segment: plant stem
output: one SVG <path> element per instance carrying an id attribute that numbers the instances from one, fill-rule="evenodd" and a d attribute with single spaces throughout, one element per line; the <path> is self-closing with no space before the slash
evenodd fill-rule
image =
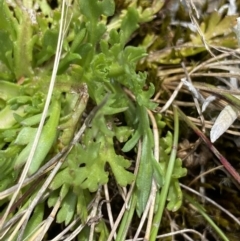
<path id="1" fill-rule="evenodd" d="M 219 236 L 225 241 L 229 241 L 229 240 L 222 231 L 214 222 L 207 214 L 204 210 L 202 206 L 191 198 L 188 194 L 184 193 L 184 197 L 191 203 L 195 210 L 201 214 L 212 227 Z"/>
<path id="2" fill-rule="evenodd" d="M 137 197 L 135 193 L 134 192 L 130 201 L 130 205 L 129 210 L 128 208 L 124 214 L 120 227 L 117 234 L 116 241 L 124 241 L 129 227 L 131 223 L 132 218 L 134 213 L 137 201 Z"/>

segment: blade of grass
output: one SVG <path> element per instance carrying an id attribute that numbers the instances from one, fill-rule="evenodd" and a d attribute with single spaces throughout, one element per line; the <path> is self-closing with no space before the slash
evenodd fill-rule
<path id="1" fill-rule="evenodd" d="M 131 224 L 132 218 L 136 207 L 137 201 L 137 196 L 134 192 L 133 195 L 131 197 L 129 209 L 125 211 L 122 221 L 117 234 L 116 241 L 124 241 L 128 230 Z"/>
<path id="2" fill-rule="evenodd" d="M 196 195 L 200 196 L 200 197 L 205 199 L 207 201 L 219 209 L 231 218 L 232 218 L 234 222 L 236 222 L 240 227 L 240 219 L 239 221 L 237 217 L 236 217 L 230 212 L 214 201 L 206 196 L 203 197 L 202 194 L 191 188 L 190 187 L 183 184 L 180 184 L 180 186 L 190 192 L 194 193 Z"/>
<path id="3" fill-rule="evenodd" d="M 202 215 L 205 219 L 212 227 L 219 236 L 225 241 L 229 241 L 229 240 L 226 236 L 222 231 L 215 223 L 207 214 L 204 210 L 204 209 L 201 205 L 191 198 L 188 194 L 184 193 L 184 197 L 190 202 L 192 207 L 194 207 L 194 209 Z"/>
<path id="4" fill-rule="evenodd" d="M 175 162 L 177 151 L 178 140 L 179 132 L 179 123 L 177 107 L 173 104 L 174 116 L 174 131 L 173 144 L 171 153 L 168 166 L 167 169 L 166 177 L 165 178 L 165 182 L 160 194 L 160 200 L 159 207 L 155 216 L 153 220 L 153 223 L 151 232 L 150 241 L 155 241 L 157 236 L 162 217 L 167 197 L 169 189 L 172 174 Z"/>
<path id="5" fill-rule="evenodd" d="M 149 240 L 154 213 L 156 197 L 158 189 L 157 187 L 156 180 L 153 179 L 152 181 L 152 185 L 151 192 L 149 196 L 149 200 L 148 200 L 150 207 L 148 213 L 148 217 L 145 235 L 145 239 L 148 240 Z M 154 141 L 154 157 L 157 163 L 158 161 L 159 163 L 159 132 L 155 117 L 154 116 L 152 112 L 148 110 L 148 114 L 152 124 L 153 133 Z M 134 241 L 136 240 L 140 232 L 140 230 L 138 227 L 139 233 L 137 231 L 134 237 Z M 142 218 L 141 221 L 143 226 L 143 222 L 146 220 Z"/>

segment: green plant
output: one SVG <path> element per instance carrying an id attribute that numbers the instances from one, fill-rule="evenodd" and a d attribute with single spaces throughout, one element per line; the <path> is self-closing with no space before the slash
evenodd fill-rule
<path id="1" fill-rule="evenodd" d="M 147 73 L 136 71 L 137 62 L 146 55 L 145 48 L 126 45 L 140 22 L 151 21 L 156 6 L 159 10 L 163 4 L 156 3 L 144 10 L 133 3 L 118 19 L 114 19 L 107 25 L 106 19 L 114 14 L 115 9 L 113 0 L 95 1 L 77 1 L 65 11 L 65 31 L 63 41 L 59 42 L 63 48 L 56 78 L 56 82 L 47 116 L 35 152 L 29 162 L 35 138 L 47 98 L 47 88 L 52 73 L 53 59 L 58 41 L 60 14 L 58 9 L 52 12 L 46 3 L 39 5 L 40 13 L 32 11 L 33 3 L 18 3 L 10 9 L 7 3 L 2 0 L 0 4 L 1 13 L 0 42 L 4 43 L 0 53 L 1 67 L 1 82 L 2 90 L 0 119 L 1 123 L 0 139 L 1 143 L 1 167 L 4 173 L 1 177 L 2 204 L 8 204 L 8 209 L 3 210 L 4 216 L 0 227 L 6 228 L 4 221 L 9 218 L 8 213 L 21 216 L 22 210 L 28 210 L 21 220 L 25 221 L 17 238 L 15 235 L 19 227 L 12 226 L 9 232 L 5 234 L 8 239 L 20 240 L 34 236 L 36 226 L 39 225 L 40 230 L 45 226 L 40 224 L 45 213 L 43 203 L 47 198 L 48 207 L 59 210 L 55 220 L 67 226 L 80 216 L 82 224 L 90 222 L 88 206 L 94 199 L 92 194 L 98 191 L 101 186 L 109 183 L 109 175 L 113 177 L 121 188 L 136 182 L 136 187 L 132 186 L 137 202 L 132 211 L 136 210 L 140 217 L 148 202 L 154 176 L 158 181 L 158 189 L 164 185 L 165 171 L 171 148 L 171 139 L 164 141 L 168 149 L 161 163 L 156 162 L 153 152 L 154 144 L 153 135 L 149 121 L 148 112 L 157 106 L 150 99 L 154 93 L 154 86 L 146 84 Z M 27 180 L 38 180 L 57 159 L 64 155 L 52 173 L 56 172 L 55 176 L 49 175 L 47 180 L 51 181 L 48 194 L 41 201 L 41 197 L 46 191 L 46 182 L 43 189 L 35 183 L 37 189 L 27 192 L 32 182 Z M 177 179 L 186 173 L 179 160 L 176 171 L 180 173 L 175 176 L 169 195 L 171 209 L 178 210 L 182 197 L 178 195 L 180 190 L 175 188 Z M 133 151 L 142 139 L 141 159 L 138 173 L 133 174 L 129 169 L 131 162 L 123 156 L 123 152 Z M 21 207 L 16 211 L 3 193 L 11 193 L 11 188 L 21 176 L 13 201 L 21 187 L 24 199 L 20 200 Z M 75 134 L 84 113 L 88 113 L 88 105 L 90 101 L 98 107 L 84 122 L 84 132 L 79 143 L 76 143 Z M 93 235 L 105 240 L 107 233 L 98 234 L 97 227 Z M 125 124 L 119 125 L 114 119 L 121 114 Z M 115 143 L 124 144 L 121 152 L 116 153 Z M 105 222 L 99 222 L 100 230 L 107 230 Z M 24 164 L 29 178 L 21 171 Z M 124 91 L 124 87 L 130 92 L 134 99 Z M 165 124 L 159 119 L 158 123 L 160 128 Z M 55 153 L 58 158 L 49 160 Z M 171 173 L 166 179 L 171 180 Z M 162 200 L 163 207 L 166 200 Z M 110 169 L 106 170 L 108 164 Z"/>
<path id="2" fill-rule="evenodd" d="M 201 205 L 181 190 L 187 187 L 179 183 L 180 177 L 187 176 L 182 180 L 187 184 L 194 170 L 188 176 L 179 156 L 178 140 L 186 137 L 181 119 L 206 143 L 237 181 L 239 176 L 236 171 L 209 141 L 204 132 L 199 130 L 179 108 L 180 102 L 172 103 L 173 97 L 169 98 L 164 108 L 159 109 L 158 102 L 164 103 L 172 87 L 176 93 L 184 83 L 195 98 L 193 88 L 204 99 L 211 94 L 217 94 L 231 104 L 236 112 L 239 107 L 237 99 L 223 91 L 219 91 L 212 85 L 192 83 L 190 77 L 205 76 L 200 71 L 208 71 L 213 74 L 214 70 L 229 71 L 224 66 L 229 55 L 224 54 L 218 58 L 218 65 L 206 53 L 216 47 L 235 47 L 236 41 L 230 28 L 234 17 L 216 12 L 200 17 L 198 32 L 185 28 L 182 32 L 181 23 L 175 24 L 166 1 L 156 1 L 80 0 L 69 3 L 58 1 L 54 10 L 47 1 L 32 1 L 26 0 L 13 2 L 0 0 L 0 147 L 0 165 L 2 173 L 0 180 L 0 199 L 1 206 L 0 235 L 5 240 L 98 240 L 116 240 L 121 241 L 133 236 L 135 240 L 141 235 L 147 239 L 153 241 L 159 237 L 175 235 L 167 232 L 181 228 L 187 230 L 187 224 L 191 227 L 191 236 L 194 240 L 211 227 L 215 236 L 228 241 L 229 232 L 224 233 L 221 229 L 227 222 L 226 218 L 209 217 L 214 211 L 202 202 Z M 193 13 L 180 9 L 185 5 L 177 4 L 179 8 L 176 16 L 185 20 L 190 17 L 193 22 Z M 212 182 L 201 182 L 200 185 L 214 189 L 216 185 Z M 184 61 L 189 66 L 180 69 L 176 64 Z M 186 155 L 196 155 L 194 147 Z M 220 108 L 227 103 L 218 102 Z M 237 194 L 233 193 L 234 199 L 238 201 Z M 191 114 L 195 114 L 195 110 L 191 107 Z M 200 216 L 191 215 L 199 211 Z M 201 177 L 196 177 L 189 185 Z M 177 82 L 184 77 L 182 84 Z M 203 58 L 207 60 L 199 65 Z"/>

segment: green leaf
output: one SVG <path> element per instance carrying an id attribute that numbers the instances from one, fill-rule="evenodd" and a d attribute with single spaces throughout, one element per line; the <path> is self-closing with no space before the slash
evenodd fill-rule
<path id="1" fill-rule="evenodd" d="M 135 179 L 133 174 L 125 170 L 126 167 L 127 169 L 130 165 L 130 162 L 121 156 L 119 155 L 115 155 L 115 153 L 113 152 L 111 153 L 110 153 L 108 157 L 108 161 L 110 165 L 117 182 L 120 186 L 124 187 L 133 182 L 134 180 Z M 112 159 L 113 158 L 115 159 Z"/>
<path id="2" fill-rule="evenodd" d="M 104 23 L 99 22 L 99 19 L 101 15 L 111 16 L 114 12 L 115 8 L 115 4 L 114 1 L 110 0 L 106 0 L 100 1 L 96 0 L 90 1 L 81 0 L 79 1 L 80 9 L 81 13 L 86 16 L 89 21 L 87 22 L 86 27 L 89 33 L 89 37 L 88 42 L 90 42 L 95 48 L 95 46 L 100 39 L 103 34 L 106 30 L 106 27 Z"/>
<path id="3" fill-rule="evenodd" d="M 38 129 L 29 127 L 25 127 L 21 129 L 14 143 L 14 144 L 19 145 L 27 145 L 28 143 L 33 141 L 36 133 Z"/>
<path id="4" fill-rule="evenodd" d="M 103 134 L 107 136 L 113 137 L 114 135 L 114 133 L 107 127 L 106 122 L 106 121 L 103 115 L 100 114 L 96 116 L 92 122 L 95 127 L 96 128 L 94 128 L 96 133 L 100 131 Z"/>
<path id="5" fill-rule="evenodd" d="M 115 5 L 114 1 L 110 0 L 104 0 L 100 1 L 98 0 L 94 0 L 90 1 L 80 0 L 79 3 L 80 7 L 80 11 L 88 18 L 92 21 L 97 22 L 98 18 L 103 14 L 107 16 L 112 16 L 114 13 L 115 9 Z"/>
<path id="6" fill-rule="evenodd" d="M 108 240 L 107 239 L 109 236 L 109 230 L 105 222 L 102 219 L 97 223 L 96 228 L 96 232 L 99 233 L 99 239 L 97 240 L 102 241 Z"/>
<path id="7" fill-rule="evenodd" d="M 180 158 L 176 158 L 173 171 L 172 176 L 172 178 L 178 179 L 184 176 L 186 176 L 187 172 L 187 169 L 182 167 L 182 160 Z"/>
<path id="8" fill-rule="evenodd" d="M 65 183 L 64 183 L 61 188 L 60 193 L 60 195 L 59 195 L 62 201 L 64 199 L 69 192 L 70 191 L 71 191 L 70 189 L 70 185 Z"/>
<path id="9" fill-rule="evenodd" d="M 108 172 L 105 171 L 106 162 L 109 164 L 117 181 L 118 185 L 125 186 L 131 183 L 134 179 L 134 175 L 124 169 L 128 168 L 130 166 L 130 162 L 121 156 L 116 155 L 113 145 L 112 137 L 106 137 L 100 136 L 97 142 L 90 142 L 85 150 L 81 145 L 77 145 L 72 151 L 68 159 L 69 165 L 69 171 L 72 177 L 71 182 L 75 187 L 79 186 L 84 189 L 88 188 L 91 192 L 96 191 L 99 185 L 107 184 L 108 180 Z M 81 159 L 76 157 L 81 156 Z"/>
<path id="10" fill-rule="evenodd" d="M 115 127 L 114 130 L 116 137 L 120 143 L 126 142 L 130 136 L 133 132 L 132 128 L 131 128 L 127 126 L 118 126 L 120 127 Z"/>
<path id="11" fill-rule="evenodd" d="M 8 100 L 7 103 L 8 104 L 11 106 L 17 106 L 17 108 L 21 105 L 30 103 L 32 102 L 32 98 L 29 96 L 17 96 L 15 97 L 14 97 Z"/>
<path id="12" fill-rule="evenodd" d="M 134 133 L 132 137 L 126 142 L 122 149 L 123 152 L 128 152 L 134 148 L 139 140 L 141 136 L 141 132 L 139 128 L 134 132 Z"/>
<path id="13" fill-rule="evenodd" d="M 41 204 L 38 204 L 34 210 L 34 211 L 30 219 L 27 224 L 24 234 L 24 239 L 31 235 L 34 231 L 38 231 L 36 230 L 38 226 L 42 221 L 44 216 L 44 212 L 45 204 L 43 203 L 39 203 Z"/>
<path id="14" fill-rule="evenodd" d="M 167 199 L 169 201 L 167 205 L 167 209 L 174 212 L 178 210 L 181 207 L 182 203 L 182 192 L 179 183 L 178 179 L 172 179 L 169 187 L 169 191 Z"/>
<path id="15" fill-rule="evenodd" d="M 146 206 L 148 200 L 152 185 L 153 171 L 153 162 L 155 161 L 153 155 L 152 148 L 152 144 L 148 134 L 143 136 L 141 159 L 138 173 L 136 181 L 137 189 L 137 208 L 136 210 L 139 217 L 140 217 Z"/>
<path id="16" fill-rule="evenodd" d="M 168 197 L 167 199 L 169 202 L 167 206 L 168 210 L 173 211 L 173 212 L 178 210 L 181 207 L 182 203 L 182 192 L 179 184 L 179 180 L 178 179 L 184 176 L 186 176 L 187 172 L 187 169 L 182 167 L 182 160 L 179 158 L 178 157 L 175 161 L 174 168 L 172 173 L 170 186 L 169 189 Z"/>
<path id="17" fill-rule="evenodd" d="M 92 197 L 90 192 L 88 190 L 84 190 L 78 187 L 76 188 L 74 188 L 74 194 L 75 192 L 78 197 L 77 206 L 77 213 L 80 217 L 83 223 L 85 223 L 87 219 L 88 215 L 88 204 L 92 201 Z"/>
<path id="18" fill-rule="evenodd" d="M 163 129 L 166 125 L 166 121 L 165 123 L 162 119 L 162 115 L 160 114 L 156 114 L 155 117 L 157 124 L 157 125 L 159 129 Z"/>
<path id="19" fill-rule="evenodd" d="M 86 24 L 87 29 L 89 33 L 89 41 L 94 47 L 98 43 L 105 32 L 106 31 L 106 27 L 105 24 L 104 24 L 100 22 L 101 23 L 99 23 L 95 25 L 94 26 L 90 24 L 91 23 Z"/>
<path id="20" fill-rule="evenodd" d="M 0 129 L 6 129 L 10 128 L 15 124 L 17 123 L 16 119 L 14 117 L 14 113 L 15 113 L 22 117 L 27 114 L 25 112 L 24 106 L 19 107 L 17 110 L 11 110 L 9 105 L 7 105 L 4 109 L 0 111 Z"/>
<path id="21" fill-rule="evenodd" d="M 6 142 L 11 142 L 17 139 L 16 138 L 16 137 L 19 131 L 18 127 L 17 129 L 7 129 L 1 132 L 0 133 L 0 138 L 3 138 L 3 141 Z"/>
<path id="22" fill-rule="evenodd" d="M 30 175 L 36 172 L 40 166 L 41 166 L 50 150 L 52 147 L 57 136 L 58 131 L 57 128 L 60 116 L 61 107 L 59 99 L 57 99 L 53 98 L 50 107 L 50 116 L 48 120 L 46 122 L 43 128 L 43 130 L 40 137 L 37 148 L 35 152 L 34 157 L 29 168 L 28 174 Z M 27 159 L 33 144 L 33 142 L 29 142 L 28 144 L 21 152 L 16 158 L 15 164 L 14 164 L 16 169 L 20 168 L 26 161 Z"/>
<path id="23" fill-rule="evenodd" d="M 9 69 L 9 70 L 13 71 L 12 52 L 13 47 L 12 40 L 10 38 L 9 33 L 3 30 L 0 30 L 0 47 L 1 45 L 0 52 L 0 61 L 6 65 Z"/>
<path id="24" fill-rule="evenodd" d="M 58 213 L 56 219 L 58 224 L 59 223 L 65 222 L 65 225 L 68 225 L 72 219 L 75 213 L 76 206 L 77 202 L 77 198 L 76 194 L 74 194 L 71 190 L 63 200 L 61 207 L 61 208 Z"/>
<path id="25" fill-rule="evenodd" d="M 14 18 L 12 13 L 7 5 L 7 2 L 4 0 L 0 0 L 0 30 L 4 30 L 4 31 L 8 32 L 9 36 L 10 36 L 14 39 L 11 40 L 14 40 L 16 36 L 16 28 L 17 22 L 16 18 Z M 2 48 L 2 45 L 1 46 Z"/>
<path id="26" fill-rule="evenodd" d="M 58 172 L 51 183 L 49 187 L 52 190 L 56 190 L 61 187 L 64 183 L 71 183 L 72 178 L 71 177 L 69 170 L 69 168 L 64 168 L 64 169 Z"/>
<path id="27" fill-rule="evenodd" d="M 5 81 L 0 81 L 0 87 L 1 85 L 0 94 L 0 98 L 6 101 L 7 101 L 12 98 L 18 96 L 20 93 L 20 89 L 19 85 Z M 1 50 L 5 47 L 1 48 L 0 49 L 0 59 L 2 55 Z M 0 42 L 1 46 L 4 46 L 1 44 Z M 0 37 L 1 39 L 1 35 Z"/>
<path id="28" fill-rule="evenodd" d="M 122 46 L 126 46 L 125 45 L 130 38 L 133 33 L 138 27 L 139 16 L 137 11 L 135 8 L 131 7 L 129 7 L 127 11 L 127 13 L 122 22 L 120 30 L 120 42 Z"/>
<path id="29" fill-rule="evenodd" d="M 1 179 L 0 186 L 0 191 L 3 191 L 7 189 L 12 186 L 15 182 L 16 180 L 16 176 L 15 178 L 11 172 L 11 174 L 10 176 L 8 172 L 8 176 L 6 177 L 2 180 Z"/>
<path id="30" fill-rule="evenodd" d="M 42 47 L 41 51 L 34 56 L 37 67 L 38 66 L 43 63 L 49 59 L 54 55 L 55 55 L 58 38 L 58 31 L 56 30 L 51 30 L 49 29 L 44 32 L 44 35 L 42 39 Z"/>
<path id="31" fill-rule="evenodd" d="M 82 66 L 83 68 L 88 69 L 90 64 L 92 60 L 92 58 L 88 59 L 92 52 L 93 52 L 94 48 L 92 44 L 90 43 L 83 43 L 83 44 L 79 46 L 78 52 L 81 57 L 81 59 L 78 64 Z M 85 81 L 89 80 L 87 79 L 85 80 L 83 81 Z M 76 67 L 77 69 L 77 66 Z M 78 67 L 79 69 L 79 66 Z M 81 70 L 82 72 L 82 69 Z M 78 77 L 79 79 L 79 76 Z"/>
<path id="32" fill-rule="evenodd" d="M 40 121 L 42 116 L 42 113 L 39 114 L 35 115 L 34 115 L 26 118 L 20 122 L 21 125 L 26 126 L 31 126 L 39 124 Z M 47 116 L 48 118 L 48 115 Z"/>
<path id="33" fill-rule="evenodd" d="M 58 73 L 61 74 L 59 73 L 64 73 L 70 65 L 71 64 L 76 62 L 81 59 L 81 56 L 79 54 L 75 53 L 73 53 L 69 52 L 60 63 L 59 66 Z"/>
<path id="34" fill-rule="evenodd" d="M 168 154 L 171 152 L 172 148 L 173 140 L 172 133 L 169 131 L 168 131 L 166 136 L 160 139 L 160 145 L 164 150 L 165 153 Z"/>
<path id="35" fill-rule="evenodd" d="M 102 158 L 98 156 L 100 152 L 101 154 L 100 147 L 100 143 L 89 143 L 86 150 L 80 145 L 76 145 L 74 149 L 72 150 L 71 154 L 68 158 L 69 166 L 69 173 L 72 177 L 71 182 L 75 187 L 79 186 L 82 188 L 87 188 L 93 192 L 98 189 L 98 185 L 102 185 L 107 183 L 108 179 L 108 174 L 104 170 L 105 162 Z M 76 157 L 81 156 L 81 159 Z"/>
<path id="36" fill-rule="evenodd" d="M 207 24 L 208 24 L 205 32 L 205 36 L 207 40 L 218 36 L 232 32 L 231 28 L 232 29 L 236 16 L 232 15 L 227 15 L 223 17 L 221 15 L 218 11 L 213 11 L 213 13 L 211 14 Z"/>
<path id="37" fill-rule="evenodd" d="M 148 108 L 149 109 L 154 110 L 157 106 L 156 104 L 150 101 L 150 99 L 153 95 L 155 91 L 155 89 L 152 83 L 151 83 L 148 91 L 142 91 L 137 94 L 137 101 L 140 106 L 144 106 Z"/>
<path id="38" fill-rule="evenodd" d="M 218 43 L 220 46 L 225 40 L 223 39 L 228 38 L 232 39 L 231 38 L 229 34 L 233 33 L 232 32 L 232 28 L 234 27 L 234 22 L 237 16 L 233 15 L 229 15 L 221 16 L 224 14 L 222 14 L 217 11 L 213 11 L 201 24 L 200 27 L 205 38 L 208 42 L 209 43 L 214 44 Z M 191 35 L 192 42 L 195 44 L 199 44 L 202 43 L 201 35 L 200 37 L 199 34 L 193 35 Z M 233 46 L 237 43 L 235 41 L 231 43 L 233 44 L 235 42 Z M 224 38 L 221 36 L 224 35 Z"/>
<path id="39" fill-rule="evenodd" d="M 16 28 L 17 37 L 15 41 L 13 41 L 14 71 L 14 73 L 17 79 L 23 77 L 27 77 L 32 76 L 33 72 L 32 65 L 33 49 L 33 45 L 37 37 L 37 35 L 33 36 L 33 25 L 31 21 L 30 16 L 27 11 L 21 11 L 22 14 L 20 20 L 19 18 L 19 23 L 17 29 Z"/>
<path id="40" fill-rule="evenodd" d="M 164 181 L 165 177 L 164 179 L 165 174 L 164 173 L 164 168 L 163 170 L 162 165 L 155 160 L 153 160 L 153 174 L 154 178 L 157 183 L 159 188 L 163 186 L 165 179 Z"/>
<path id="41" fill-rule="evenodd" d="M 48 203 L 48 207 L 50 207 L 50 208 L 54 206 L 56 203 L 59 197 L 59 190 L 54 190 L 56 191 L 51 192 L 47 202 Z"/>
<path id="42" fill-rule="evenodd" d="M 74 38 L 70 48 L 70 52 L 77 52 L 77 51 L 79 47 L 82 43 L 82 42 L 86 36 L 87 30 L 86 32 L 86 28 L 81 28 L 83 29 L 79 29 L 81 30 L 77 32 Z"/>
<path id="43" fill-rule="evenodd" d="M 52 10 L 47 1 L 39 1 L 38 3 L 41 10 L 42 11 L 40 12 L 44 14 L 44 16 L 48 16 L 52 14 L 51 13 Z"/>
<path id="44" fill-rule="evenodd" d="M 108 82 L 111 80 L 108 77 L 109 71 L 109 67 L 111 64 L 109 60 L 107 58 L 105 54 L 101 53 L 97 55 L 96 55 L 92 61 L 91 63 L 91 67 L 92 73 L 96 81 L 103 82 Z"/>
<path id="45" fill-rule="evenodd" d="M 6 149 L 4 150 L 0 150 L 0 157 L 1 161 L 3 159 L 10 159 L 16 156 L 20 149 L 21 150 L 21 148 L 19 148 L 19 147 L 15 145 L 12 145 L 10 146 Z M 0 165 L 5 164 L 7 163 L 1 162 L 0 161 Z M 7 130 L 10 131 L 12 130 Z"/>
<path id="46" fill-rule="evenodd" d="M 124 55 L 125 61 L 129 61 L 129 63 L 133 64 L 137 64 L 138 61 L 144 57 L 147 56 L 146 51 L 146 49 L 142 47 L 127 46 L 124 50 Z"/>
<path id="47" fill-rule="evenodd" d="M 97 116 L 99 117 L 100 113 L 102 114 L 100 115 L 105 115 L 110 116 L 119 113 L 123 112 L 128 109 L 126 98 L 126 97 L 124 94 L 120 93 L 116 93 L 115 95 L 111 95 L 108 100 L 107 102 L 99 112 Z M 97 120 L 97 117 L 96 118 Z"/>
<path id="48" fill-rule="evenodd" d="M 120 36 L 116 29 L 112 29 L 109 34 L 109 40 L 108 40 L 111 45 L 114 46 L 115 46 L 120 43 Z M 120 48 L 120 45 L 119 46 Z"/>

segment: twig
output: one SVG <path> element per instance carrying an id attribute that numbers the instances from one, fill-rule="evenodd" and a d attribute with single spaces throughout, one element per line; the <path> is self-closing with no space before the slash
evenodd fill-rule
<path id="1" fill-rule="evenodd" d="M 183 82 L 181 81 L 176 88 L 171 96 L 163 107 L 161 108 L 160 113 L 162 113 L 167 110 L 172 103 L 176 97 L 179 91 L 182 87 L 183 86 Z"/>
<path id="2" fill-rule="evenodd" d="M 69 147 L 65 147 L 62 151 L 55 155 L 52 159 L 39 169 L 37 173 L 30 177 L 25 179 L 22 186 L 23 187 L 27 185 L 36 179 L 44 175 L 48 171 L 50 171 L 53 167 L 54 163 L 55 163 L 68 151 Z M 5 190 L 1 192 L 0 193 L 0 200 L 5 198 L 9 196 L 15 192 L 18 188 L 19 187 L 19 183 L 10 188 Z"/>
<path id="3" fill-rule="evenodd" d="M 75 226 L 76 226 L 78 222 L 80 219 L 79 217 L 77 218 L 73 221 L 72 222 L 72 223 L 67 226 L 64 230 L 55 237 L 53 237 L 55 238 L 49 241 L 52 241 L 64 240 L 63 237 L 65 234 Z"/>
<path id="4" fill-rule="evenodd" d="M 193 233 L 199 235 L 199 237 L 203 238 L 201 237 L 203 237 L 202 234 L 197 231 L 193 229 L 185 229 L 181 230 L 165 234 L 156 236 L 157 239 L 161 239 L 167 237 L 173 236 L 178 234 L 189 233 L 187 232 Z M 139 238 L 137 239 L 135 240 L 137 241 L 144 241 L 144 238 Z M 127 241 L 133 241 L 133 239 L 126 239 L 128 240 L 124 240 Z"/>
<path id="5" fill-rule="evenodd" d="M 73 220 L 71 224 L 70 224 L 60 233 L 53 239 L 50 241 L 54 241 L 63 240 L 63 236 L 71 229 L 75 226 L 80 219 L 78 216 L 74 221 Z M 80 225 L 77 229 L 79 230 L 76 230 L 75 229 L 74 234 L 75 232 L 76 231 L 76 236 L 81 230 L 87 223 L 90 219 L 90 215 L 87 219 L 86 223 L 84 225 Z M 96 195 L 95 197 L 88 205 L 87 210 L 89 211 L 90 209 L 93 205 L 95 198 L 96 200 Z M 71 234 L 72 236 L 73 234 L 73 233 Z M 74 235 L 73 239 L 75 237 Z"/>
<path id="6" fill-rule="evenodd" d="M 107 211 L 109 219 L 111 229 L 113 228 L 114 224 L 114 222 L 112 212 L 110 201 L 109 193 L 107 184 L 104 184 L 104 190 L 106 201 Z M 114 237 L 116 240 L 116 233 L 114 233 Z"/>
<path id="7" fill-rule="evenodd" d="M 198 98 L 197 98 L 193 95 L 194 102 L 197 110 L 200 117 L 201 123 L 202 124 L 201 127 L 203 133 L 205 133 L 206 129 L 205 128 L 205 120 L 202 114 L 202 113 L 199 103 Z M 184 70 L 186 77 L 190 84 L 192 84 L 192 81 L 189 74 L 188 73 L 186 68 L 184 62 L 182 62 L 182 66 Z M 205 192 L 205 190 L 203 186 L 200 187 L 200 191 L 203 195 Z M 202 174 L 201 177 L 201 183 L 205 183 L 205 178 Z M 204 171 L 204 165 L 201 165 L 201 171 L 199 172 L 203 173 Z M 204 99 L 200 99 L 200 101 L 204 101 Z M 198 144 L 200 144 L 200 140 L 199 138 Z M 198 95 L 201 97 L 201 94 Z"/>
<path id="8" fill-rule="evenodd" d="M 52 211 L 48 217 L 45 221 L 44 226 L 43 224 L 43 229 L 38 237 L 35 238 L 34 241 L 41 241 L 44 237 L 44 236 L 48 230 L 50 226 L 54 220 L 55 217 L 60 207 L 61 203 L 61 197 L 59 197 L 55 205 L 54 206 Z"/>
<path id="9" fill-rule="evenodd" d="M 191 20 L 191 21 L 196 28 L 198 33 L 199 33 L 199 34 L 206 49 L 212 56 L 216 56 L 212 53 L 211 49 L 210 49 L 203 32 L 202 31 L 195 17 L 194 16 L 191 8 L 193 8 L 196 14 L 197 18 L 199 18 L 199 15 L 197 9 L 191 0 L 189 4 L 189 0 L 187 0 L 186 3 L 189 10 L 189 16 Z"/>
<path id="10" fill-rule="evenodd" d="M 222 165 L 212 168 L 211 169 L 204 172 L 203 172 L 192 180 L 188 185 L 189 186 L 193 185 L 200 177 L 201 179 L 201 176 L 204 176 L 219 169 L 222 169 L 223 167 L 223 165 Z"/>
<path id="11" fill-rule="evenodd" d="M 93 204 L 93 207 L 91 212 L 89 216 L 90 216 L 90 220 L 89 218 L 88 222 L 90 226 L 90 232 L 89 236 L 88 241 L 93 241 L 94 237 L 94 233 L 96 222 L 99 218 L 98 219 L 97 214 L 99 203 L 101 199 L 101 193 L 102 187 L 101 185 L 98 189 L 96 196 L 96 198 Z M 97 220 L 96 218 L 97 216 Z"/>

